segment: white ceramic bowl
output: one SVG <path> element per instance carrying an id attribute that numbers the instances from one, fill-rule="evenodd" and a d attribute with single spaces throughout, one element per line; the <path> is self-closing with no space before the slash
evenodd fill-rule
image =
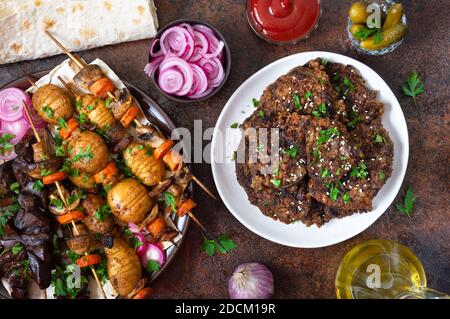
<path id="1" fill-rule="evenodd" d="M 327 52 L 314 51 L 295 54 L 278 60 L 260 70 L 243 83 L 234 93 L 228 101 L 223 110 L 216 125 L 212 142 L 211 162 L 214 179 L 219 193 L 228 209 L 242 224 L 255 233 L 271 241 L 292 247 L 313 248 L 328 246 L 341 242 L 354 236 L 365 230 L 381 216 L 393 201 L 401 186 L 407 167 L 409 151 L 409 143 L 406 122 L 401 108 L 393 92 L 378 74 L 366 65 L 352 58 L 338 54 Z M 301 222 L 288 225 L 273 220 L 263 215 L 258 208 L 250 203 L 244 190 L 237 181 L 235 170 L 235 163 L 231 160 L 241 138 L 241 131 L 237 129 L 230 129 L 230 125 L 236 122 L 241 124 L 253 111 L 252 98 L 259 98 L 266 87 L 280 76 L 286 73 L 293 68 L 304 64 L 310 60 L 319 57 L 325 58 L 330 62 L 353 65 L 361 74 L 366 81 L 368 87 L 379 92 L 378 99 L 385 104 L 385 112 L 382 119 L 383 126 L 389 133 L 394 145 L 393 173 L 384 186 L 373 200 L 373 210 L 367 213 L 353 215 L 340 219 L 334 219 L 320 228 L 316 226 L 307 227 Z M 221 133 L 227 131 L 230 135 Z M 225 149 L 222 154 L 223 145 Z"/>

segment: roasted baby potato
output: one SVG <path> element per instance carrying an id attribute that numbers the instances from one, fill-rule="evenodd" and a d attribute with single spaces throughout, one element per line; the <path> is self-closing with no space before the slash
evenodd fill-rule
<path id="1" fill-rule="evenodd" d="M 69 120 L 72 116 L 74 111 L 73 106 L 71 100 L 64 90 L 57 86 L 52 84 L 47 84 L 38 88 L 36 92 L 32 95 L 32 103 L 38 115 L 47 122 L 53 124 L 57 124 L 59 118 L 63 118 L 65 120 Z"/>
<path id="2" fill-rule="evenodd" d="M 136 142 L 131 142 L 123 151 L 123 158 L 125 163 L 127 167 L 129 167 L 133 174 L 139 178 L 145 185 L 149 186 L 153 186 L 158 184 L 162 179 L 164 175 L 164 165 L 162 161 L 155 158 L 152 153 L 151 150 L 142 143 Z"/>
<path id="3" fill-rule="evenodd" d="M 154 203 L 148 194 L 146 187 L 134 179 L 129 178 L 121 181 L 114 185 L 108 192 L 107 198 L 110 208 L 117 219 L 125 223 L 132 222 L 138 224 L 143 221 L 152 208 Z"/>
<path id="4" fill-rule="evenodd" d="M 94 132 L 88 131 L 84 131 L 78 135 L 76 139 L 71 140 L 68 145 L 68 154 L 71 160 L 72 166 L 82 172 L 89 174 L 94 174 L 100 171 L 108 164 L 109 158 L 109 154 L 108 149 L 102 137 Z"/>
<path id="5" fill-rule="evenodd" d="M 113 239 L 113 245 L 111 249 L 105 248 L 107 260 L 107 268 L 110 281 L 115 290 L 122 296 L 128 295 L 138 283 L 142 275 L 141 263 L 134 249 L 129 246 L 126 242 L 117 237 Z"/>
<path id="6" fill-rule="evenodd" d="M 102 100 L 97 98 L 92 95 L 85 95 L 80 97 L 78 101 L 78 105 L 81 106 L 79 110 L 80 114 L 85 114 L 89 121 L 91 123 L 97 127 L 104 130 L 113 126 L 116 121 L 111 112 L 106 106 L 105 102 Z"/>
<path id="7" fill-rule="evenodd" d="M 69 178 L 74 185 L 84 190 L 94 190 L 96 184 L 94 178 L 90 175 L 86 173 L 82 172 L 79 173 L 79 174 L 75 176 L 69 175 Z"/>

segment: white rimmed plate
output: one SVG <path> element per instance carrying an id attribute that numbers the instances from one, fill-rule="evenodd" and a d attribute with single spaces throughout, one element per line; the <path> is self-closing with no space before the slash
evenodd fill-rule
<path id="1" fill-rule="evenodd" d="M 255 233 L 269 240 L 288 246 L 306 248 L 314 248 L 332 245 L 353 237 L 366 229 L 380 217 L 391 204 L 400 188 L 407 168 L 409 149 L 409 143 L 406 122 L 400 105 L 391 89 L 377 73 L 363 63 L 349 57 L 334 53 L 317 51 L 294 54 L 276 61 L 265 67 L 246 80 L 234 93 L 225 105 L 216 125 L 212 141 L 211 164 L 214 178 L 219 194 L 229 210 L 242 224 Z M 243 187 L 238 183 L 235 170 L 235 163 L 231 160 L 241 137 L 241 130 L 229 128 L 234 123 L 242 123 L 254 110 L 252 104 L 252 98 L 259 98 L 265 88 L 279 77 L 293 68 L 304 64 L 310 60 L 318 57 L 325 58 L 330 62 L 353 65 L 360 72 L 369 88 L 378 91 L 378 99 L 385 104 L 385 112 L 382 119 L 383 126 L 389 133 L 394 145 L 393 173 L 386 183 L 373 200 L 373 210 L 367 213 L 353 215 L 340 219 L 334 219 L 320 228 L 316 226 L 307 227 L 301 222 L 288 225 L 273 220 L 262 214 L 258 207 L 251 204 Z"/>

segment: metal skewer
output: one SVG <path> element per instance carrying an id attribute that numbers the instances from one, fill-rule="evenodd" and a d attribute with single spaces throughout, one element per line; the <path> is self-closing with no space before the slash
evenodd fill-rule
<path id="1" fill-rule="evenodd" d="M 29 110 L 27 105 L 26 104 L 24 100 L 23 102 L 23 106 L 26 112 L 27 118 L 28 116 L 29 123 L 35 135 L 37 142 L 40 143 L 41 139 L 36 129 Z M 68 208 L 68 204 L 64 195 L 61 188 L 60 183 L 56 180 L 55 185 L 58 191 L 60 197 L 65 207 Z M 107 298 L 99 279 L 95 270 L 93 267 L 90 267 L 91 270 L 95 280 L 101 291 L 105 299 L 107 299 Z M 72 219 L 71 223 L 73 230 L 73 231 L 75 235 L 79 235 L 79 231 L 77 226 L 73 220 Z M 28 79 L 33 86 L 36 87 L 36 84 L 30 79 Z M 87 251 L 84 255 L 88 255 Z"/>

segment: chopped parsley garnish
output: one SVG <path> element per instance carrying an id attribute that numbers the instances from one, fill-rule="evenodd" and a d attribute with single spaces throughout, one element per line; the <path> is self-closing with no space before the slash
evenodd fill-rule
<path id="1" fill-rule="evenodd" d="M 365 163 L 363 162 L 358 166 L 353 168 L 351 172 L 350 171 L 350 176 L 353 177 L 361 178 L 362 179 L 367 177 L 368 176 L 367 167 Z"/>
<path id="2" fill-rule="evenodd" d="M 14 137 L 15 139 L 15 135 L 7 133 L 3 133 L 0 137 L 0 154 L 5 155 L 3 154 L 8 153 L 12 150 L 13 150 L 14 146 L 13 144 L 9 143 Z"/>
<path id="3" fill-rule="evenodd" d="M 398 203 L 394 206 L 399 212 L 408 216 L 409 217 L 411 217 L 411 214 L 414 208 L 414 206 L 416 199 L 413 192 L 412 188 L 409 186 L 406 191 L 403 201 L 403 203 Z"/>
<path id="4" fill-rule="evenodd" d="M 48 118 L 53 119 L 54 119 L 54 114 L 53 110 L 46 105 L 46 106 L 43 107 L 43 110 L 45 114 L 46 114 Z"/>
<path id="5" fill-rule="evenodd" d="M 59 198 L 52 198 L 50 202 L 51 204 L 51 205 L 55 206 L 58 210 L 62 210 L 63 208 L 63 201 Z"/>
<path id="6" fill-rule="evenodd" d="M 297 94 L 293 94 L 293 99 L 295 107 L 299 110 L 302 110 L 303 106 L 301 105 L 299 96 Z"/>
<path id="7" fill-rule="evenodd" d="M 161 267 L 161 266 L 157 261 L 153 260 L 149 260 L 146 268 L 148 272 L 155 272 L 160 271 Z"/>
<path id="8" fill-rule="evenodd" d="M 349 89 L 351 91 L 353 91 L 355 88 L 354 84 L 351 81 L 346 75 L 343 80 L 343 85 Z"/>
<path id="9" fill-rule="evenodd" d="M 109 278 L 107 268 L 107 260 L 105 259 L 103 259 L 99 265 L 96 265 L 95 270 L 98 276 L 100 281 L 102 284 L 106 283 Z"/>
<path id="10" fill-rule="evenodd" d="M 12 191 L 17 194 L 19 194 L 20 190 L 20 186 L 18 182 L 15 182 L 11 184 L 10 187 L 11 191 Z"/>
<path id="11" fill-rule="evenodd" d="M 342 198 L 345 204 L 348 204 L 352 201 L 351 200 L 349 193 L 345 193 Z"/>
<path id="12" fill-rule="evenodd" d="M 281 185 L 281 180 L 277 179 L 271 179 L 270 182 L 271 183 L 277 188 L 279 188 Z"/>
<path id="13" fill-rule="evenodd" d="M 239 124 L 239 123 L 236 122 L 230 125 L 230 127 L 234 129 L 238 128 Z"/>
<path id="14" fill-rule="evenodd" d="M 292 145 L 286 150 L 282 150 L 283 155 L 284 154 L 288 154 L 291 158 L 295 158 L 297 156 L 298 152 L 298 147 L 294 145 Z"/>
<path id="15" fill-rule="evenodd" d="M 88 119 L 86 114 L 84 113 L 80 113 L 79 116 L 78 121 L 79 119 L 79 123 L 84 124 L 88 122 Z"/>
<path id="16" fill-rule="evenodd" d="M 146 150 L 145 154 L 148 156 L 152 156 L 153 155 L 153 151 L 149 146 Z"/>
<path id="17" fill-rule="evenodd" d="M 83 106 L 82 103 L 81 99 L 77 99 L 75 103 L 75 106 L 78 112 L 80 112 Z"/>
<path id="18" fill-rule="evenodd" d="M 164 194 L 164 198 L 165 200 L 166 206 L 171 208 L 173 212 L 176 212 L 176 207 L 175 196 L 169 192 L 165 192 Z"/>
<path id="19" fill-rule="evenodd" d="M 82 159 L 87 159 L 88 161 L 93 159 L 93 154 L 90 145 L 87 145 L 84 150 L 81 147 L 79 150 L 77 154 L 76 153 L 72 160 L 75 162 L 79 161 Z"/>
<path id="20" fill-rule="evenodd" d="M 89 112 L 90 111 L 94 110 L 94 105 L 90 104 L 91 105 L 87 105 L 86 108 Z"/>
<path id="21" fill-rule="evenodd" d="M 12 248 L 11 246 L 11 252 L 14 254 L 12 255 L 16 255 L 24 249 L 24 248 L 20 243 L 16 243 Z"/>
<path id="22" fill-rule="evenodd" d="M 112 103 L 112 99 L 113 98 L 109 97 L 105 100 L 105 105 L 108 109 L 109 108 L 111 101 Z"/>
<path id="23" fill-rule="evenodd" d="M 258 99 L 254 98 L 253 97 L 252 102 L 253 106 L 256 107 L 259 105 L 260 101 Z"/>
<path id="24" fill-rule="evenodd" d="M 327 58 L 322 57 L 321 60 L 321 65 L 325 67 L 326 66 L 328 62 Z"/>
<path id="25" fill-rule="evenodd" d="M 374 138 L 374 142 L 375 144 L 379 144 L 386 143 L 386 139 L 384 138 L 385 137 L 379 134 L 376 134 Z"/>
<path id="26" fill-rule="evenodd" d="M 202 245 L 202 249 L 207 255 L 211 257 L 216 253 L 224 254 L 229 252 L 237 247 L 236 243 L 228 236 L 227 235 L 223 235 L 219 237 L 218 236 L 217 240 L 210 240 L 206 238 L 205 239 Z"/>
<path id="27" fill-rule="evenodd" d="M 340 135 L 340 133 L 338 129 L 336 128 L 329 128 L 331 129 L 321 130 L 319 134 L 320 135 L 316 143 L 319 145 L 325 144 L 326 143 L 332 139 Z"/>
<path id="28" fill-rule="evenodd" d="M 327 114 L 327 108 L 325 104 L 326 103 L 321 103 L 320 105 L 316 107 L 314 111 L 312 111 L 312 115 L 315 117 L 319 117 L 324 116 Z"/>
<path id="29" fill-rule="evenodd" d="M 326 178 L 331 176 L 331 174 L 329 170 L 325 168 L 326 169 L 322 168 L 321 168 L 320 172 L 320 176 L 323 178 Z"/>
<path id="30" fill-rule="evenodd" d="M 106 204 L 101 206 L 95 211 L 94 216 L 94 218 L 100 221 L 105 221 L 107 217 L 111 214 L 111 210 L 108 204 Z"/>
<path id="31" fill-rule="evenodd" d="M 425 88 L 419 77 L 418 73 L 415 71 L 413 71 L 408 78 L 406 83 L 402 87 L 403 92 L 405 95 L 413 98 L 414 104 L 416 104 L 416 97 L 424 92 Z"/>
<path id="32" fill-rule="evenodd" d="M 20 206 L 17 203 L 15 198 L 12 199 L 14 199 L 14 203 L 8 206 L 0 208 L 0 236 L 4 236 L 4 226 L 8 223 L 9 219 L 13 217 L 15 213 L 16 213 L 20 210 Z"/>
<path id="33" fill-rule="evenodd" d="M 379 174 L 379 179 L 382 181 L 384 181 L 386 176 L 384 171 L 380 171 Z"/>
<path id="34" fill-rule="evenodd" d="M 345 125 L 350 128 L 355 128 L 358 123 L 360 122 L 360 118 L 359 113 L 353 110 L 351 111 L 352 119 L 352 120 Z"/>
<path id="35" fill-rule="evenodd" d="M 44 186 L 43 182 L 40 180 L 36 180 L 33 185 L 32 187 L 34 191 L 40 192 Z"/>
<path id="36" fill-rule="evenodd" d="M 340 193 L 340 192 L 339 188 L 335 187 L 337 186 L 333 184 L 334 185 L 331 185 L 329 192 L 329 197 L 334 201 L 336 201 Z"/>
<path id="37" fill-rule="evenodd" d="M 41 169 L 40 174 L 40 175 L 44 177 L 52 174 L 53 172 L 52 170 L 48 169 Z"/>
<path id="38" fill-rule="evenodd" d="M 59 129 L 63 128 L 67 128 L 67 122 L 63 119 L 65 118 L 59 118 L 57 122 L 58 123 L 58 127 Z"/>
<path id="39" fill-rule="evenodd" d="M 64 145 L 55 145 L 55 153 L 57 157 L 63 157 L 67 154 L 65 154 L 65 150 Z"/>
<path id="40" fill-rule="evenodd" d="M 68 158 L 66 158 L 64 163 L 60 170 L 61 171 L 66 172 L 69 176 L 74 177 L 80 176 L 79 175 L 79 170 L 74 168 L 72 168 L 71 164 L 71 160 Z"/>
<path id="41" fill-rule="evenodd" d="M 265 115 L 264 111 L 262 110 L 260 110 L 259 109 L 258 114 L 260 117 L 264 117 Z"/>
<path id="42" fill-rule="evenodd" d="M 144 145 L 140 145 L 136 146 L 136 149 L 139 151 L 144 149 Z"/>
<path id="43" fill-rule="evenodd" d="M 257 151 L 262 152 L 260 151 L 264 150 L 265 146 L 264 144 L 259 144 L 256 149 Z"/>
<path id="44" fill-rule="evenodd" d="M 311 91 L 307 91 L 306 93 L 305 91 L 304 97 L 307 101 L 308 100 L 312 97 L 312 92 Z"/>

